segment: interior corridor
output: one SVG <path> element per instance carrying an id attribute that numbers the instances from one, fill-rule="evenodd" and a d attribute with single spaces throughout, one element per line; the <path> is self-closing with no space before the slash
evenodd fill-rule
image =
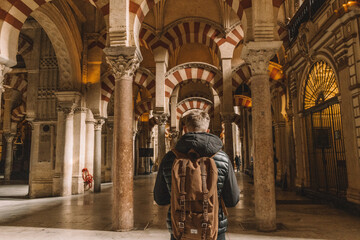
<path id="1" fill-rule="evenodd" d="M 32 199 L 17 197 L 27 190 L 25 185 L 0 186 L 0 236 L 0 240 L 13 239 L 117 239 L 168 239 L 169 235 L 166 229 L 165 218 L 168 207 L 157 206 L 154 202 L 152 192 L 156 176 L 156 174 L 136 177 L 134 183 L 134 211 L 135 231 L 127 232 L 111 232 L 112 184 L 103 184 L 101 193 L 48 198 Z M 252 181 L 248 176 L 241 173 L 236 173 L 241 193 L 241 200 L 235 208 L 229 210 L 229 228 L 226 239 L 360 239 L 360 218 L 352 216 L 344 211 L 296 195 L 292 192 L 287 192 L 277 189 L 276 195 L 277 203 L 277 215 L 278 231 L 270 233 L 257 232 L 255 223 L 253 187 Z"/>

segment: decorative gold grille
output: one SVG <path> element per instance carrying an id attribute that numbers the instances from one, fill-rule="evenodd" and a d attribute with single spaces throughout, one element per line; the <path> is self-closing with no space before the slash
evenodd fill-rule
<path id="1" fill-rule="evenodd" d="M 311 108 L 328 100 L 338 95 L 339 92 L 334 72 L 330 66 L 324 61 L 320 61 L 315 63 L 312 67 L 308 76 L 307 81 L 305 81 L 304 102 L 304 110 Z"/>

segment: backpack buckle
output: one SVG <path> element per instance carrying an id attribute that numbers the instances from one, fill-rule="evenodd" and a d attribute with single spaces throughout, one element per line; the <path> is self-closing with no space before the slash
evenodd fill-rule
<path id="1" fill-rule="evenodd" d="M 179 227 L 180 229 L 184 229 L 184 222 L 179 222 Z"/>

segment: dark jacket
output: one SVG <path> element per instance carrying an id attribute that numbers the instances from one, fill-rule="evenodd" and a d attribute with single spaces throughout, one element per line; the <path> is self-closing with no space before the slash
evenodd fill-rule
<path id="1" fill-rule="evenodd" d="M 239 189 L 233 168 L 228 156 L 222 150 L 222 142 L 218 137 L 212 134 L 202 132 L 200 133 L 188 133 L 181 137 L 175 148 L 178 152 L 187 153 L 191 149 L 193 149 L 202 156 L 210 157 L 216 154 L 213 158 L 216 164 L 218 171 L 218 180 L 217 184 L 218 192 L 218 196 L 223 198 L 226 207 L 235 207 L 239 200 Z M 154 199 L 158 205 L 166 205 L 170 204 L 171 178 L 171 172 L 173 163 L 175 159 L 175 155 L 170 150 L 164 157 L 160 165 L 154 189 Z M 218 233 L 220 234 L 226 232 L 228 223 L 227 219 L 222 209 L 221 204 L 219 204 L 219 228 Z M 171 231 L 171 225 L 170 208 L 169 210 L 167 220 L 168 229 Z"/>

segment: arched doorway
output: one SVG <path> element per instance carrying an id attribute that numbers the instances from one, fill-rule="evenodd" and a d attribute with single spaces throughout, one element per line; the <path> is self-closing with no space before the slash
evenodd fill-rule
<path id="1" fill-rule="evenodd" d="M 340 197 L 346 196 L 347 182 L 345 154 L 341 117 L 341 111 L 338 98 L 339 94 L 339 89 L 336 80 L 335 74 L 332 68 L 324 61 L 319 61 L 312 66 L 305 82 L 304 89 L 303 105 L 306 128 L 306 136 L 308 151 L 308 162 L 310 177 L 310 185 L 311 189 Z"/>

